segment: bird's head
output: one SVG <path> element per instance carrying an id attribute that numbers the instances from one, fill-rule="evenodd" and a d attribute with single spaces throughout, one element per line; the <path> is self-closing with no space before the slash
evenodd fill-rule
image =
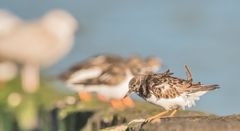
<path id="1" fill-rule="evenodd" d="M 143 75 L 138 75 L 134 77 L 130 80 L 128 87 L 129 88 L 128 91 L 124 97 L 124 98 L 133 93 L 135 93 L 139 92 L 139 90 L 142 84 L 145 80 L 145 77 L 147 76 Z"/>
<path id="2" fill-rule="evenodd" d="M 2 36 L 7 34 L 11 32 L 12 31 L 22 23 L 22 20 L 21 19 L 10 12 L 6 10 L 0 9 L 0 34 Z"/>
<path id="3" fill-rule="evenodd" d="M 69 39 L 69 37 L 72 37 L 77 30 L 78 28 L 78 23 L 76 19 L 70 14 L 66 11 L 57 9 L 57 10 L 50 11 L 50 12 L 43 16 L 41 22 L 42 20 L 43 25 L 50 31 L 55 34 L 58 38 L 63 38 Z"/>
<path id="4" fill-rule="evenodd" d="M 133 56 L 129 58 L 127 62 L 128 62 L 128 65 L 131 71 L 134 75 L 140 74 L 144 74 L 153 72 L 157 72 L 161 66 L 161 63 L 159 58 L 155 57 L 149 57 L 146 59 L 144 59 L 138 56 Z"/>
<path id="5" fill-rule="evenodd" d="M 161 62 L 159 58 L 157 57 L 148 57 L 146 60 L 146 67 L 147 71 L 145 72 L 157 72 L 161 66 Z"/>

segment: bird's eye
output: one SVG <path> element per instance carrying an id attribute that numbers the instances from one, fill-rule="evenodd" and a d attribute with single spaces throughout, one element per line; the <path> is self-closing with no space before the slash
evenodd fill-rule
<path id="1" fill-rule="evenodd" d="M 134 87 L 137 85 L 135 84 L 131 85 Z"/>

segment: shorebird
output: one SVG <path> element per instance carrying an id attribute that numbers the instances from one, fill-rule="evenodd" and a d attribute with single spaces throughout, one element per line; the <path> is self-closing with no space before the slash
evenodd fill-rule
<path id="1" fill-rule="evenodd" d="M 0 38 L 0 54 L 1 58 L 16 62 L 23 66 L 21 71 L 23 90 L 27 92 L 31 93 L 35 92 L 38 88 L 39 84 L 39 67 L 46 67 L 52 65 L 61 59 L 65 55 L 69 52 L 73 44 L 74 34 L 78 26 L 77 22 L 74 17 L 67 12 L 62 10 L 53 10 L 45 15 L 40 19 L 35 21 L 25 22 L 18 26 L 16 30 L 10 32 Z"/>
<path id="2" fill-rule="evenodd" d="M 6 10 L 0 9 L 0 39 L 4 38 L 7 35 L 15 30 L 22 24 L 22 20 L 21 19 L 10 12 Z M 0 85 L 5 83 L 13 79 L 17 74 L 17 67 L 16 63 L 13 62 L 6 59 L 2 59 L 0 55 Z"/>
<path id="3" fill-rule="evenodd" d="M 136 93 L 142 98 L 148 102 L 155 104 L 164 108 L 166 111 L 160 113 L 154 116 L 148 118 L 143 122 L 145 123 L 153 121 L 153 120 L 161 118 L 168 113 L 170 113 L 171 114 L 167 117 L 170 117 L 174 116 L 179 109 L 185 109 L 185 107 L 190 107 L 196 104 L 194 102 L 200 99 L 198 98 L 209 91 L 219 88 L 219 86 L 215 84 L 211 85 L 204 85 L 199 82 L 197 83 L 193 83 L 192 76 L 188 66 L 185 66 L 186 70 L 187 80 L 183 79 L 172 76 L 174 74 L 169 71 L 168 69 L 166 72 L 162 73 L 154 74 L 155 73 L 150 74 L 138 75 L 132 78 L 129 83 L 129 89 L 126 95 L 124 96 L 126 97 L 132 93 Z"/>
<path id="4" fill-rule="evenodd" d="M 125 99 L 121 101 L 121 98 L 125 95 L 128 90 L 128 83 L 131 78 L 135 75 L 139 73 L 149 72 L 154 71 L 161 66 L 159 59 L 155 58 L 148 58 L 146 61 L 139 57 L 131 57 L 127 59 L 119 56 L 113 55 L 100 55 L 91 58 L 76 65 L 71 68 L 66 72 L 61 75 L 61 78 L 65 81 L 66 85 L 72 89 L 80 93 L 80 99 L 84 100 L 86 98 L 82 98 L 82 94 L 86 92 L 96 92 L 100 98 L 105 98 L 111 101 L 111 105 L 115 108 L 122 108 L 124 103 L 127 106 L 133 106 L 133 102 L 130 98 L 126 97 Z M 132 70 L 136 68 L 138 70 Z M 88 98 L 87 100 L 89 100 L 89 96 Z"/>

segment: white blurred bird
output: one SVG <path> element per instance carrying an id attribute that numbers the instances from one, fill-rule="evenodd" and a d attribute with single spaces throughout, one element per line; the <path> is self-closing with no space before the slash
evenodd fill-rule
<path id="1" fill-rule="evenodd" d="M 22 24 L 22 20 L 10 12 L 6 10 L 0 9 L 0 39 L 5 37 L 7 35 L 15 30 Z M 11 80 L 16 77 L 17 71 L 17 66 L 15 62 L 9 61 L 5 59 L 0 59 L 0 84 L 3 84 Z"/>
<path id="2" fill-rule="evenodd" d="M 10 12 L 6 10 L 0 9 L 0 40 L 2 36 L 3 37 L 8 34 L 15 30 L 16 30 L 17 27 L 22 24 L 22 20 L 21 19 Z"/>
<path id="3" fill-rule="evenodd" d="M 58 61 L 65 55 L 69 52 L 73 45 L 74 35 L 78 26 L 78 24 L 74 17 L 65 11 L 61 10 L 53 10 L 45 15 L 40 19 L 35 21 L 27 22 L 20 25 L 17 29 L 6 35 L 0 39 L 0 56 L 6 59 L 14 61 L 23 65 L 23 69 L 21 70 L 23 89 L 27 92 L 32 93 L 30 92 L 34 92 L 38 89 L 39 77 L 39 67 L 47 67 L 54 64 Z"/>

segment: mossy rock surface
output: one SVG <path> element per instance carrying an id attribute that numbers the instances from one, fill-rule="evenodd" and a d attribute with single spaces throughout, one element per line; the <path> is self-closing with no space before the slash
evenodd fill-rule
<path id="1" fill-rule="evenodd" d="M 101 129 L 101 131 L 240 131 L 240 115 L 220 116 L 218 116 L 206 113 L 191 111 L 182 111 L 178 113 L 176 117 L 160 119 L 154 122 L 145 124 L 143 125 L 141 119 L 137 119 L 143 116 L 144 116 L 144 118 L 149 115 L 144 115 L 144 113 L 140 114 L 136 112 L 136 114 L 128 114 L 125 118 L 127 119 L 127 123 L 133 120 L 140 120 L 141 122 L 134 122 L 128 125 L 128 123 L 121 124 L 116 126 L 107 128 Z M 147 112 L 156 112 L 156 109 L 147 109 Z M 139 116 L 134 119 L 130 119 L 128 118 L 132 118 L 132 116 Z"/>
<path id="2" fill-rule="evenodd" d="M 148 123 L 142 126 L 142 122 L 134 122 L 129 125 L 127 124 L 133 120 L 141 120 L 155 114 L 159 113 L 163 110 L 157 106 L 155 106 L 145 102 L 137 102 L 135 107 L 126 109 L 122 111 L 118 111 L 111 109 L 107 103 L 101 103 L 97 102 L 96 105 L 92 104 L 93 108 L 84 108 L 83 104 L 79 103 L 79 105 L 75 107 L 75 111 L 67 115 L 63 120 L 71 119 L 74 121 L 76 126 L 83 122 L 84 120 L 86 124 L 73 130 L 94 131 L 99 131 L 97 130 L 106 131 L 125 131 L 123 130 L 132 131 L 157 131 L 155 130 L 164 131 L 211 131 L 215 130 L 230 131 L 240 131 L 240 115 L 234 115 L 221 117 L 213 114 L 206 113 L 194 111 L 179 111 L 175 117 L 159 119 L 159 120 L 152 123 Z M 81 119 L 76 117 L 76 111 L 78 114 Z"/>
<path id="3" fill-rule="evenodd" d="M 239 131 L 240 129 L 240 115 L 233 115 L 231 116 L 222 117 L 214 116 L 189 116 L 185 117 L 181 116 L 172 118 L 165 118 L 158 121 L 158 122 L 146 124 L 143 127 L 140 123 L 133 125 L 126 126 L 126 128 L 122 128 L 123 130 L 134 131 L 142 130 L 143 131 L 157 131 L 155 130 L 164 131 Z"/>

